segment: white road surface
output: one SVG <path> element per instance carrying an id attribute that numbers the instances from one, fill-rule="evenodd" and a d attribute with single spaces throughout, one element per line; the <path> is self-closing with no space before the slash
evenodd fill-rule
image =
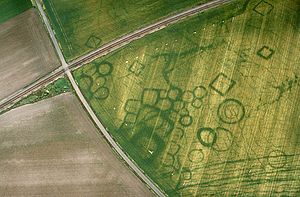
<path id="1" fill-rule="evenodd" d="M 102 133 L 108 141 L 110 144 L 115 150 L 125 161 L 140 178 L 159 196 L 165 196 L 165 195 L 156 184 L 151 181 L 143 172 L 134 162 L 126 155 L 120 147 L 112 138 L 103 125 L 99 120 L 91 108 L 82 94 L 71 73 L 65 60 L 61 50 L 58 43 L 56 39 L 53 31 L 42 7 L 39 1 L 40 0 L 36 0 L 36 4 L 46 26 L 58 55 L 63 67 L 64 67 L 66 73 L 77 95 L 84 106 Z"/>

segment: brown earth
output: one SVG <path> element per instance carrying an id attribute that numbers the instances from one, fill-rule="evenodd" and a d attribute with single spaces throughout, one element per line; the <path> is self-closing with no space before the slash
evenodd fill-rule
<path id="1" fill-rule="evenodd" d="M 0 25 L 0 79 L 0 99 L 3 99 L 16 91 L 26 86 L 50 72 L 59 66 L 60 64 L 54 50 L 52 45 L 38 14 L 36 10 L 33 8 Z"/>
<path id="2" fill-rule="evenodd" d="M 100 135 L 75 96 L 70 93 L 67 93 L 62 95 L 33 104 L 24 106 L 10 111 L 0 116 L 0 196 L 152 196 L 152 194 L 148 189 L 118 158 Z"/>

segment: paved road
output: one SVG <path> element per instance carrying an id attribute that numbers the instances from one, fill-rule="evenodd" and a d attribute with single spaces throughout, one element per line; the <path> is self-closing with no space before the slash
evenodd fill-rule
<path id="1" fill-rule="evenodd" d="M 159 196 L 166 196 L 155 183 L 147 177 L 144 173 L 123 151 L 120 147 L 113 139 L 99 120 L 85 99 L 80 90 L 71 73 L 70 69 L 74 69 L 95 59 L 121 47 L 127 44 L 148 34 L 152 33 L 169 25 L 185 18 L 196 14 L 202 11 L 230 2 L 232 0 L 216 0 L 199 6 L 167 18 L 146 27 L 124 36 L 109 43 L 94 51 L 89 53 L 82 57 L 68 64 L 66 62 L 63 55 L 47 17 L 41 5 L 39 0 L 35 0 L 36 4 L 44 22 L 50 35 L 51 39 L 53 43 L 62 65 L 62 67 L 55 72 L 52 73 L 28 87 L 17 93 L 7 99 L 2 100 L 0 103 L 0 111 L 6 107 L 23 96 L 38 88 L 39 87 L 51 82 L 59 76 L 63 74 L 63 69 L 68 77 L 77 95 L 84 106 L 96 124 L 99 128 L 101 132 L 115 150 L 141 179 Z"/>
<path id="2" fill-rule="evenodd" d="M 36 2 L 39 12 L 40 12 L 44 22 L 50 35 L 50 36 L 63 67 L 75 91 L 81 102 L 84 106 L 100 130 L 102 134 L 103 134 L 110 144 L 115 150 L 122 158 L 132 169 L 158 196 L 165 196 L 164 194 L 156 184 L 152 182 L 134 162 L 126 155 L 120 147 L 113 139 L 99 120 L 95 114 L 82 94 L 71 73 L 69 69 L 69 67 L 65 60 L 56 38 L 43 9 L 39 1 L 40 0 L 36 0 Z"/>

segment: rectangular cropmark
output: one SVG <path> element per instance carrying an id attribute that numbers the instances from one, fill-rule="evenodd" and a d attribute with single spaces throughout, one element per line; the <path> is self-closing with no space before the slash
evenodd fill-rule
<path id="1" fill-rule="evenodd" d="M 300 153 L 298 146 L 299 141 L 300 91 L 299 51 L 300 47 L 300 33 L 296 28 L 298 9 L 294 0 L 276 1 L 241 0 L 203 13 L 131 43 L 120 50 L 98 59 L 92 63 L 73 72 L 81 89 L 99 118 L 123 149 L 144 171 L 153 180 L 170 196 L 222 196 L 251 195 L 259 196 L 272 195 L 296 195 L 299 189 L 300 165 L 298 158 Z M 90 71 L 102 62 L 109 62 L 113 68 L 111 73 L 105 77 L 105 85 L 97 88 L 107 87 L 109 94 L 104 98 L 97 98 L 89 87 L 93 87 L 99 74 Z M 137 74 L 132 73 L 140 70 Z"/>
<path id="2" fill-rule="evenodd" d="M 43 0 L 44 5 L 64 54 L 67 60 L 71 60 L 81 56 L 119 37 L 142 27 L 150 24 L 162 18 L 175 13 L 209 1 L 210 0 L 174 0 L 170 1 L 160 0 L 143 0 L 133 3 L 129 0 L 104 0 L 106 1 L 96 0 Z"/>

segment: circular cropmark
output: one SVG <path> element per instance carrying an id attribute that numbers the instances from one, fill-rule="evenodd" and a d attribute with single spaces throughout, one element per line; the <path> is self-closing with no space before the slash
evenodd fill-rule
<path id="1" fill-rule="evenodd" d="M 201 162 L 204 158 L 204 154 L 202 150 L 200 149 L 195 149 L 191 150 L 188 154 L 188 157 L 191 162 Z"/>
<path id="2" fill-rule="evenodd" d="M 215 130 L 218 137 L 218 139 L 216 143 L 214 144 L 213 149 L 218 152 L 221 152 L 226 151 L 230 149 L 233 142 L 233 135 L 231 131 L 225 128 L 219 127 L 218 126 Z"/>
<path id="3" fill-rule="evenodd" d="M 268 156 L 268 161 L 269 165 L 273 168 L 280 168 L 284 167 L 287 163 L 287 157 L 285 153 L 283 151 L 279 150 L 274 150 L 270 152 Z"/>
<path id="4" fill-rule="evenodd" d="M 107 61 L 103 62 L 102 62 L 97 65 L 98 69 L 98 72 L 100 76 L 106 76 L 111 74 L 113 70 L 113 67 L 111 63 L 109 62 L 105 62 Z"/>
<path id="5" fill-rule="evenodd" d="M 191 125 L 193 121 L 192 117 L 189 115 L 185 115 L 181 117 L 180 120 L 180 124 L 185 127 L 187 127 Z"/>
<path id="6" fill-rule="evenodd" d="M 92 64 L 89 64 L 83 67 L 83 71 L 82 72 L 87 75 L 90 76 L 94 75 L 96 72 L 97 68 Z"/>
<path id="7" fill-rule="evenodd" d="M 239 122 L 244 118 L 245 114 L 245 109 L 242 103 L 239 101 L 235 99 L 225 99 L 219 106 L 217 112 L 217 114 L 220 120 L 225 123 L 230 124 L 234 124 Z"/>
<path id="8" fill-rule="evenodd" d="M 98 99 L 102 100 L 106 99 L 109 95 L 109 89 L 106 87 L 102 87 L 100 88 L 94 93 L 94 97 Z"/>
<path id="9" fill-rule="evenodd" d="M 207 96 L 208 94 L 208 93 L 205 87 L 203 86 L 200 86 L 196 87 L 193 91 L 193 93 L 196 98 L 201 99 Z"/>
<path id="10" fill-rule="evenodd" d="M 88 76 L 82 76 L 79 80 L 79 86 L 84 90 L 89 90 L 91 88 L 92 84 L 92 78 Z"/>
<path id="11" fill-rule="evenodd" d="M 217 139 L 217 135 L 215 131 L 216 130 L 212 130 L 214 129 L 207 127 L 203 127 L 205 128 L 200 128 L 197 133 L 197 137 L 199 141 L 203 146 L 208 147 L 212 147 L 215 143 Z"/>
<path id="12" fill-rule="evenodd" d="M 97 85 L 95 86 L 102 87 L 104 86 L 106 82 L 106 78 L 102 77 L 97 77 L 94 81 L 94 83 Z"/>

